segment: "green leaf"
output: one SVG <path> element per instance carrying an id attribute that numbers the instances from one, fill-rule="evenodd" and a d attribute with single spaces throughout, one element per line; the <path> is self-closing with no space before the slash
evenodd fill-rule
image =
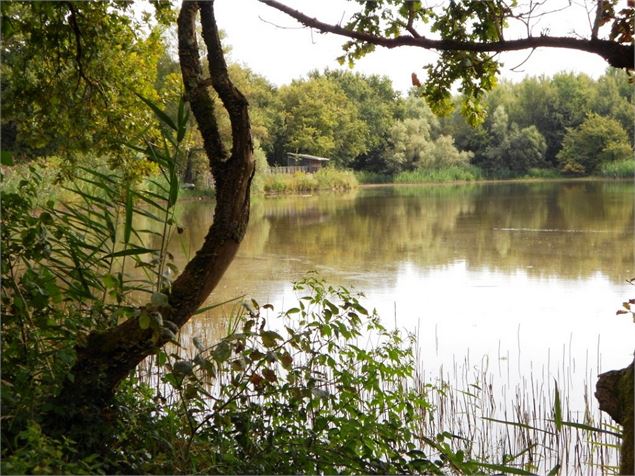
<path id="1" fill-rule="evenodd" d="M 269 348 L 274 347 L 277 345 L 276 340 L 280 339 L 282 341 L 282 337 L 277 333 L 273 331 L 262 331 L 260 334 L 263 344 L 264 345 Z"/>
<path id="2" fill-rule="evenodd" d="M 13 153 L 9 151 L 2 150 L 1 152 L 0 150 L 0 164 L 6 166 L 11 166 L 14 164 L 13 159 Z"/>
<path id="3" fill-rule="evenodd" d="M 554 409 L 554 420 L 556 428 L 559 432 L 561 430 L 563 425 L 562 414 L 562 410 L 560 396 L 558 388 L 557 381 L 554 380 L 555 386 Z"/>
<path id="4" fill-rule="evenodd" d="M 618 438 L 622 438 L 624 434 L 608 430 L 577 422 L 562 421 L 562 425 L 580 429 L 588 431 L 603 433 L 618 437 Z"/>
<path id="5" fill-rule="evenodd" d="M 118 278 L 111 274 L 108 274 L 102 277 L 102 281 L 106 289 L 114 289 L 116 288 L 118 284 Z"/>
<path id="6" fill-rule="evenodd" d="M 174 363 L 173 368 L 173 372 L 178 375 L 182 376 L 187 375 L 191 375 L 193 372 L 193 367 L 194 367 L 192 362 L 188 360 L 179 360 Z"/>
<path id="7" fill-rule="evenodd" d="M 526 424 L 512 421 L 502 420 L 497 419 L 488 417 L 480 417 L 485 420 L 504 424 L 532 430 L 541 432 L 549 434 L 553 434 L 550 431 L 531 426 Z"/>
<path id="8" fill-rule="evenodd" d="M 162 328 L 163 324 L 163 320 L 162 315 L 158 312 L 154 312 L 150 313 L 150 326 L 155 330 L 159 330 Z"/>
<path id="9" fill-rule="evenodd" d="M 126 189 L 125 210 L 124 235 L 124 242 L 126 245 L 129 243 L 132 230 L 133 204 L 133 193 L 130 186 Z"/>
<path id="10" fill-rule="evenodd" d="M 212 352 L 212 358 L 216 361 L 220 363 L 224 362 L 230 357 L 231 353 L 231 349 L 229 345 L 226 341 L 221 341 Z"/>
<path id="11" fill-rule="evenodd" d="M 176 131 L 178 130 L 174 122 L 164 111 L 160 109 L 158 105 L 141 95 L 137 93 L 135 93 L 144 103 L 150 107 L 158 118 L 172 129 Z"/>
<path id="12" fill-rule="evenodd" d="M 105 255 L 101 260 L 105 260 L 110 258 L 145 254 L 154 252 L 155 250 L 147 248 L 139 247 L 132 247 L 134 248 L 129 248 Z"/>
<path id="13" fill-rule="evenodd" d="M 199 308 L 193 315 L 196 315 L 201 314 L 207 311 L 224 305 L 225 304 L 239 300 L 245 297 L 245 295 L 243 295 L 218 303 Z"/>
<path id="14" fill-rule="evenodd" d="M 139 317 L 139 327 L 143 330 L 148 329 L 150 326 L 150 317 L 148 313 L 144 311 L 143 310 Z"/>
<path id="15" fill-rule="evenodd" d="M 152 294 L 151 299 L 151 304 L 155 306 L 166 306 L 170 303 L 168 301 L 168 297 L 165 293 L 156 292 Z"/>

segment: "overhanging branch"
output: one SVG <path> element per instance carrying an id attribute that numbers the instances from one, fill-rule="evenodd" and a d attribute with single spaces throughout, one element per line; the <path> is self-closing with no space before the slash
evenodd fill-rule
<path id="1" fill-rule="evenodd" d="M 427 38 L 423 36 L 409 36 L 403 35 L 392 38 L 383 37 L 365 32 L 353 31 L 338 25 L 332 25 L 306 15 L 275 0 L 258 0 L 263 3 L 287 14 L 306 26 L 325 32 L 331 33 L 368 43 L 389 48 L 404 46 L 411 46 L 442 51 L 499 52 L 514 51 L 544 47 L 574 49 L 599 55 L 612 66 L 619 68 L 634 69 L 634 57 L 635 51 L 632 44 L 628 45 L 606 40 L 546 36 L 530 37 L 514 40 L 504 40 L 492 42 L 470 42 L 445 39 L 439 40 Z"/>

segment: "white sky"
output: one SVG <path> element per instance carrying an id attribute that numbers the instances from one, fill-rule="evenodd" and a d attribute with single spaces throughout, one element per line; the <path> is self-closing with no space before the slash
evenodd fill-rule
<path id="1" fill-rule="evenodd" d="M 230 60 L 244 64 L 276 85 L 288 84 L 294 79 L 300 79 L 314 69 L 341 68 L 335 59 L 342 54 L 341 46 L 347 39 L 331 34 L 323 34 L 302 27 L 290 17 L 255 0 L 217 0 L 215 9 L 218 24 L 226 33 L 226 40 L 232 49 Z M 583 72 L 596 79 L 606 70 L 607 63 L 597 55 L 566 49 L 551 49 L 543 48 L 535 51 L 531 58 L 516 71 L 510 70 L 527 59 L 528 51 L 507 53 L 498 58 L 504 63 L 501 73 L 502 77 L 514 81 L 521 81 L 525 76 L 552 75 L 560 71 Z M 386 75 L 392 79 L 395 89 L 405 92 L 411 87 L 411 73 L 415 71 L 421 80 L 425 77 L 422 67 L 435 61 L 436 53 L 421 48 L 403 47 L 390 50 L 378 46 L 376 51 L 358 62 L 353 70 L 366 74 Z M 532 33 L 536 37 L 547 27 L 550 35 L 569 35 L 576 34 L 589 37 L 590 28 L 582 0 L 578 0 L 564 12 L 544 17 L 541 23 L 537 24 Z M 355 10 L 356 4 L 340 0 L 282 0 L 288 5 L 325 22 L 336 23 L 348 18 Z M 569 0 L 549 0 L 545 3 L 551 9 L 569 5 Z M 547 18 L 553 18 L 552 23 L 547 23 Z"/>

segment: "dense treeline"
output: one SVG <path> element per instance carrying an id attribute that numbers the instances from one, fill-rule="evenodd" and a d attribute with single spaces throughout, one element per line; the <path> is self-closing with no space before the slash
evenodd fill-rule
<path id="1" fill-rule="evenodd" d="M 332 157 L 338 166 L 392 175 L 400 172 L 472 164 L 478 166 L 486 176 L 509 177 L 526 175 L 533 169 L 550 169 L 568 174 L 586 175 L 599 173 L 603 164 L 630 159 L 633 133 L 632 90 L 627 74 L 610 68 L 597 82 L 582 74 L 562 73 L 550 78 L 528 78 L 518 83 L 504 82 L 486 98 L 488 115 L 484 123 L 476 127 L 469 126 L 458 109 L 450 117 L 436 117 L 414 88 L 405 98 L 396 93 L 386 78 L 339 71 L 313 72 L 306 80 L 298 80 L 275 91 L 279 98 L 274 127 L 269 133 L 274 142 L 264 145 L 271 164 L 284 163 L 285 152 L 301 152 Z"/>
<path id="2" fill-rule="evenodd" d="M 230 75 L 249 100 L 259 168 L 288 164 L 287 153 L 298 152 L 331 158 L 334 166 L 364 172 L 360 177 L 400 181 L 445 177 L 466 179 L 566 175 L 627 175 L 633 173 L 632 149 L 634 133 L 632 103 L 633 90 L 626 72 L 611 68 L 596 81 L 583 74 L 561 73 L 551 77 L 527 78 L 517 83 L 503 82 L 485 97 L 486 120 L 473 128 L 460 113 L 461 96 L 455 97 L 456 110 L 447 117 L 436 117 L 414 86 L 405 97 L 395 90 L 387 77 L 334 70 L 316 71 L 279 88 L 241 64 L 231 64 Z M 26 59 L 37 53 L 21 48 L 8 48 L 2 53 L 7 87 L 3 88 L 3 138 L 2 149 L 26 160 L 39 156 L 62 156 L 62 162 L 82 157 L 86 160 L 114 163 L 132 175 L 148 173 L 149 168 L 121 144 L 133 140 L 147 128 L 148 111 L 140 100 L 135 106 L 135 92 L 164 103 L 168 111 L 176 111 L 181 89 L 178 65 L 170 54 L 166 37 L 158 25 L 144 38 L 128 39 L 122 25 L 113 25 L 115 45 L 129 40 L 133 47 L 115 49 L 106 63 L 97 58 L 92 74 L 90 61 L 81 73 L 101 78 L 98 83 L 85 82 L 79 101 L 63 101 L 63 76 L 44 93 L 38 89 L 41 79 L 36 74 L 21 75 Z M 183 181 L 205 187 L 211 183 L 198 132 L 193 130 L 186 143 L 187 152 L 179 165 Z M 218 123 L 225 138 L 230 139 L 231 129 L 228 118 L 221 116 Z M 134 71 L 135 75 L 116 74 L 111 62 Z M 8 44 L 20 42 L 19 34 L 8 35 Z M 92 15 L 106 14 L 96 7 Z M 261 179 L 254 188 L 262 189 Z"/>

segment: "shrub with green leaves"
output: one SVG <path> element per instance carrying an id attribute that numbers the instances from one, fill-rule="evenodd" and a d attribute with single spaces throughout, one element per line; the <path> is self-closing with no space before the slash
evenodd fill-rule
<path id="1" fill-rule="evenodd" d="M 386 330 L 375 313 L 369 313 L 354 294 L 344 288 L 330 286 L 316 276 L 310 275 L 294 285 L 300 295 L 298 306 L 272 317 L 272 305 L 259 306 L 254 301 L 245 305 L 245 311 L 234 322 L 229 336 L 210 347 L 195 337 L 196 354 L 187 360 L 174 353 L 161 352 L 157 358 L 165 365 L 163 395 L 178 395 L 178 402 L 164 409 L 166 419 L 178 408 L 188 434 L 184 444 L 194 452 L 206 447 L 207 461 L 198 460 L 199 470 L 210 473 L 286 474 L 291 473 L 353 473 L 376 474 L 413 472 L 440 473 L 445 464 L 441 459 L 432 460 L 437 449 L 424 453 L 419 435 L 419 413 L 430 409 L 424 397 L 414 386 L 413 336 L 403 339 L 399 332 Z M 155 471 L 177 470 L 164 467 L 149 469 Z"/>
<path id="2" fill-rule="evenodd" d="M 575 129 L 568 129 L 562 144 L 562 148 L 557 156 L 562 172 L 579 175 L 600 173 L 602 168 L 611 163 L 626 163 L 633 158 L 633 151 L 625 131 L 619 122 L 614 119 L 594 114 L 589 114 L 583 123 Z"/>
<path id="3" fill-rule="evenodd" d="M 2 456 L 10 459 L 21 451 L 25 433 L 43 422 L 43 416 L 54 409 L 50 403 L 65 381 L 75 378 L 69 372 L 75 358 L 75 346 L 84 342 L 88 333 L 108 328 L 140 311 L 137 306 L 140 295 L 154 303 L 166 295 L 161 292 L 170 284 L 170 271 L 174 266 L 172 256 L 167 252 L 168 241 L 174 231 L 179 232 L 173 215 L 178 193 L 176 163 L 187 120 L 185 108 L 180 106 L 177 132 L 167 137 L 162 149 L 148 142 L 145 148 L 135 148 L 158 167 L 161 173 L 158 177 L 149 178 L 142 188 L 134 179 L 119 171 L 108 173 L 82 166 L 76 167 L 68 181 L 60 185 L 74 199 L 58 204 L 51 201 L 42 206 L 39 193 L 44 178 L 33 165 L 13 191 L 2 191 L 2 287 L 1 292 L 3 341 L 2 364 Z M 71 448 L 73 443 L 71 438 L 61 443 L 56 439 L 43 443 L 42 447 Z M 100 443 L 100 428 L 86 429 L 87 436 Z M 155 321 L 155 333 L 176 332 Z"/>

